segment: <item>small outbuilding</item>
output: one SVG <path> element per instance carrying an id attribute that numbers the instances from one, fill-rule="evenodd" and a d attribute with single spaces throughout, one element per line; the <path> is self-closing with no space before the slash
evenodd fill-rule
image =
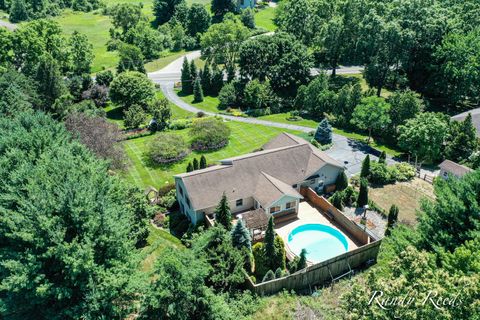
<path id="1" fill-rule="evenodd" d="M 463 177 L 466 174 L 473 171 L 472 169 L 465 166 L 457 163 L 450 160 L 445 160 L 439 165 L 440 169 L 440 176 L 444 179 L 448 179 L 450 175 L 459 178 Z"/>

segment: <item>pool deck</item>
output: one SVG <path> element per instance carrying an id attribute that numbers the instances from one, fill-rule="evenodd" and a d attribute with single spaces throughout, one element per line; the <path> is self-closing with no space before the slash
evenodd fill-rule
<path id="1" fill-rule="evenodd" d="M 339 228 L 328 219 L 323 213 L 312 206 L 306 201 L 304 201 L 299 203 L 298 218 L 295 220 L 280 224 L 275 226 L 275 230 L 277 234 L 281 237 L 285 244 L 288 259 L 293 259 L 295 255 L 288 246 L 288 236 L 293 229 L 299 226 L 306 224 L 321 224 L 329 226 L 339 231 L 346 237 L 348 244 L 348 251 L 354 250 L 360 246 L 360 245 L 356 243 L 350 235 Z"/>

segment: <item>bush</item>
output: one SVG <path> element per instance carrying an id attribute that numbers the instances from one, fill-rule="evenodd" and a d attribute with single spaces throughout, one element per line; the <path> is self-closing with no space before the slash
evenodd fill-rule
<path id="1" fill-rule="evenodd" d="M 140 127 L 144 123 L 146 119 L 146 115 L 142 107 L 138 105 L 131 105 L 130 108 L 124 111 L 124 124 L 127 129 L 135 129 Z"/>
<path id="2" fill-rule="evenodd" d="M 234 84 L 232 83 L 226 83 L 221 89 L 218 97 L 220 101 L 218 108 L 221 109 L 226 109 L 235 105 L 236 103 L 237 95 Z"/>
<path id="3" fill-rule="evenodd" d="M 155 96 L 154 86 L 150 79 L 143 73 L 131 71 L 127 71 L 117 76 L 112 82 L 110 88 L 110 100 L 117 105 L 128 108 L 129 107 L 136 104 L 146 108 L 150 102 Z"/>
<path id="4" fill-rule="evenodd" d="M 191 126 L 192 122 L 190 119 L 179 119 L 175 120 L 169 122 L 168 128 L 171 130 L 181 130 L 187 128 L 188 128 Z"/>
<path id="5" fill-rule="evenodd" d="M 162 164 L 175 162 L 181 160 L 188 154 L 189 150 L 187 144 L 183 138 L 184 137 L 171 133 L 159 133 L 152 143 L 150 145 L 148 152 L 148 156 L 153 162 Z"/>
<path id="6" fill-rule="evenodd" d="M 264 243 L 260 242 L 254 244 L 252 248 L 253 258 L 254 256 L 254 262 L 255 266 L 254 266 L 256 278 L 261 279 L 262 279 L 264 275 L 268 272 L 269 268 L 268 267 L 268 260 L 265 256 L 265 251 L 264 247 L 265 247 Z"/>
<path id="7" fill-rule="evenodd" d="M 265 275 L 262 280 L 262 282 L 265 282 L 270 281 L 275 279 L 275 273 L 271 270 L 269 270 Z"/>
<path id="8" fill-rule="evenodd" d="M 112 71 L 108 70 L 104 70 L 106 71 L 102 71 L 96 74 L 95 81 L 98 85 L 108 87 L 113 80 L 114 78 Z"/>
<path id="9" fill-rule="evenodd" d="M 159 200 L 159 205 L 167 209 L 171 209 L 173 207 L 177 204 L 176 194 L 176 190 L 174 189 L 172 189 L 166 194 L 162 196 Z"/>
<path id="10" fill-rule="evenodd" d="M 414 167 L 407 163 L 401 162 L 403 163 L 398 163 L 394 165 L 391 167 L 392 173 L 395 177 L 396 181 L 408 181 L 412 180 L 415 176 L 416 175 L 416 171 Z"/>
<path id="11" fill-rule="evenodd" d="M 230 128 L 225 124 L 221 118 L 209 117 L 207 118 L 198 118 L 193 120 L 192 126 L 190 130 L 190 135 L 192 138 L 192 148 L 199 151 L 216 150 L 220 149 L 227 145 L 229 140 L 230 133 Z"/>
<path id="12" fill-rule="evenodd" d="M 375 162 L 371 162 L 370 167 L 369 183 L 370 182 L 376 184 L 382 185 L 395 182 L 395 178 L 391 173 L 391 169 L 390 171 L 386 164 L 382 163 Z"/>

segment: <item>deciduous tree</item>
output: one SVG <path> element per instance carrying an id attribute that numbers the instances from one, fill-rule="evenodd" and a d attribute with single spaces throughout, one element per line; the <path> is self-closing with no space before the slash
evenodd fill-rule
<path id="1" fill-rule="evenodd" d="M 352 118 L 351 123 L 355 125 L 362 130 L 367 130 L 369 135 L 367 142 L 367 144 L 370 143 L 372 132 L 382 130 L 387 128 L 391 121 L 389 114 L 390 110 L 390 106 L 383 98 L 375 97 L 368 97 L 362 99 L 360 104 L 355 109 Z"/>

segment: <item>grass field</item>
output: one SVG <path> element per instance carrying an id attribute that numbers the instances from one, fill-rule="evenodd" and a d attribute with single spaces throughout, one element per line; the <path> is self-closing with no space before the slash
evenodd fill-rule
<path id="1" fill-rule="evenodd" d="M 411 225 L 416 223 L 416 211 L 420 209 L 421 199 L 425 198 L 428 199 L 434 199 L 433 186 L 427 182 L 416 178 L 409 182 L 404 182 L 388 185 L 378 188 L 369 188 L 369 197 L 380 206 L 380 207 L 388 212 L 388 211 L 393 203 L 399 207 L 399 220 Z"/>
<path id="2" fill-rule="evenodd" d="M 273 22 L 275 8 L 271 7 L 267 7 L 263 9 L 258 9 L 258 10 L 255 14 L 255 23 L 256 27 L 261 27 L 269 31 L 275 31 L 276 27 Z"/>
<path id="3" fill-rule="evenodd" d="M 205 111 L 213 112 L 218 114 L 221 110 L 218 109 L 219 101 L 218 97 L 204 96 L 204 101 L 196 103 L 193 102 L 194 98 L 193 94 L 189 95 L 184 95 L 181 91 L 177 89 L 176 92 L 179 97 L 185 102 Z"/>
<path id="4" fill-rule="evenodd" d="M 164 250 L 168 248 L 183 248 L 181 241 L 166 231 L 162 230 L 156 228 L 149 224 L 149 235 L 147 239 L 147 246 L 142 249 L 142 253 L 144 256 L 141 266 L 144 271 L 151 271 L 154 263 L 159 254 Z"/>
<path id="5" fill-rule="evenodd" d="M 201 154 L 205 155 L 208 163 L 214 163 L 220 160 L 254 151 L 281 132 L 285 131 L 299 135 L 299 132 L 263 126 L 234 122 L 227 123 L 231 130 L 230 140 L 228 146 L 217 151 L 204 153 L 193 152 L 181 161 L 170 165 L 151 165 L 145 155 L 150 142 L 155 139 L 155 135 L 130 140 L 126 140 L 124 144 L 127 155 L 132 162 L 125 177 L 129 181 L 142 188 L 153 186 L 157 188 L 168 183 L 173 182 L 173 174 L 184 173 L 188 163 L 196 157 L 200 157 Z M 188 141 L 189 137 L 189 128 L 184 130 L 172 131 Z"/>
<path id="6" fill-rule="evenodd" d="M 109 33 L 111 26 L 110 18 L 94 12 L 85 13 L 81 12 L 74 12 L 70 10 L 65 10 L 61 16 L 54 18 L 61 26 L 64 33 L 69 36 L 75 31 L 77 31 L 86 35 L 93 46 L 93 51 L 95 56 L 92 67 L 92 72 L 97 72 L 105 68 L 115 67 L 118 62 L 118 56 L 116 52 L 108 52 L 106 46 L 107 43 L 110 38 Z"/>

